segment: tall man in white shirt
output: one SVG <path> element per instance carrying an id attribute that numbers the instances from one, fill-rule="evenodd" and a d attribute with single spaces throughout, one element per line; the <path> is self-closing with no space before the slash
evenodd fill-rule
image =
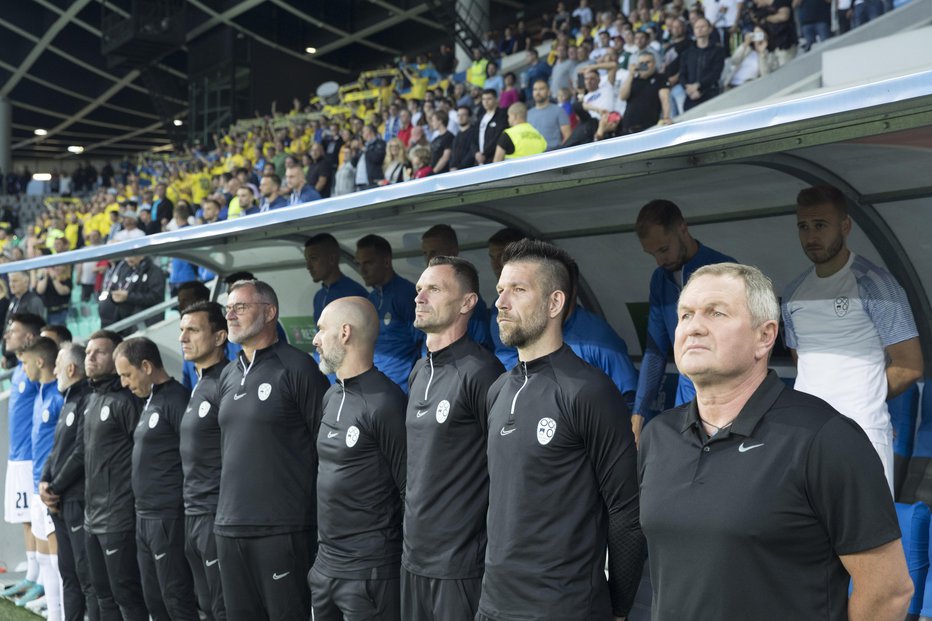
<path id="1" fill-rule="evenodd" d="M 891 490 L 893 486 L 893 433 L 886 400 L 900 394 L 923 376 L 923 362 L 917 329 L 905 292 L 889 272 L 850 251 L 845 244 L 852 227 L 844 196 L 833 186 L 815 186 L 801 191 L 797 197 L 797 227 L 802 248 L 814 265 L 789 284 L 783 295 L 782 312 L 785 325 L 785 341 L 797 362 L 798 370 L 795 389 L 820 397 L 863 428 L 880 456 Z"/>

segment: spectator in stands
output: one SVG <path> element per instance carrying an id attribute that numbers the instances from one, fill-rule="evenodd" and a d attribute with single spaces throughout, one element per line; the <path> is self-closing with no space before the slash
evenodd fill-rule
<path id="1" fill-rule="evenodd" d="M 529 66 L 525 74 L 526 82 L 528 86 L 525 90 L 524 101 L 533 101 L 533 85 L 539 80 L 543 80 L 546 84 L 551 77 L 552 69 L 545 59 L 541 59 L 536 49 L 532 48 L 527 50 L 527 62 Z"/>
<path id="2" fill-rule="evenodd" d="M 367 235 L 357 241 L 356 260 L 365 285 L 373 288 L 368 297 L 378 312 L 380 328 L 375 348 L 375 366 L 407 392 L 407 380 L 420 351 L 421 334 L 413 328 L 415 309 L 414 300 L 417 294 L 414 284 L 395 273 L 392 264 L 392 248 L 388 241 L 377 235 Z"/>
<path id="3" fill-rule="evenodd" d="M 220 221 L 220 212 L 221 208 L 219 200 L 216 198 L 211 197 L 204 200 L 201 207 L 202 215 L 200 219 L 200 224 L 211 224 Z"/>
<path id="4" fill-rule="evenodd" d="M 311 184 L 307 183 L 304 170 L 299 164 L 286 169 L 286 181 L 289 190 L 288 199 L 289 206 L 301 204 L 320 199 L 321 195 L 317 191 Z"/>
<path id="5" fill-rule="evenodd" d="M 588 33 L 588 29 L 592 26 L 594 19 L 592 10 L 588 5 L 588 0 L 580 0 L 579 5 L 572 13 L 572 17 L 577 19 L 579 23 L 579 30 L 582 32 Z"/>
<path id="6" fill-rule="evenodd" d="M 543 80 L 538 80 L 533 85 L 533 91 L 534 107 L 529 109 L 527 113 L 527 121 L 545 138 L 548 150 L 553 150 L 557 148 L 569 137 L 571 130 L 568 116 L 562 108 L 551 101 L 550 92 L 547 82 Z"/>
<path id="7" fill-rule="evenodd" d="M 353 157 L 353 164 L 356 169 L 355 181 L 357 190 L 367 189 L 375 186 L 384 178 L 383 167 L 386 151 L 386 142 L 379 137 L 373 125 L 367 124 L 362 127 L 362 138 L 363 142 L 361 150 Z"/>
<path id="8" fill-rule="evenodd" d="M 515 53 L 519 51 L 518 46 L 518 41 L 511 26 L 505 26 L 501 40 L 498 46 L 498 50 L 501 56 L 507 56 Z"/>
<path id="9" fill-rule="evenodd" d="M 509 72 L 504 75 L 504 87 L 499 96 L 499 107 L 506 111 L 513 103 L 520 101 L 521 95 L 517 87 L 517 78 L 515 74 L 511 72 Z"/>
<path id="10" fill-rule="evenodd" d="M 823 42 L 831 37 L 831 3 L 824 0 L 802 0 L 796 5 L 802 36 L 805 40 L 805 52 L 809 50 L 816 41 Z"/>
<path id="11" fill-rule="evenodd" d="M 475 46 L 472 50 L 472 63 L 467 70 L 466 76 L 469 83 L 478 87 L 483 88 L 485 83 L 489 61 L 483 57 L 482 49 Z"/>
<path id="12" fill-rule="evenodd" d="M 186 201 L 180 201 L 173 207 L 173 218 L 165 228 L 168 231 L 173 231 L 188 225 L 192 224 L 192 215 L 189 207 Z"/>
<path id="13" fill-rule="evenodd" d="M 611 85 L 607 82 L 603 83 L 597 69 L 586 68 L 584 75 L 586 93 L 583 97 L 583 107 L 589 114 L 594 119 L 598 120 L 604 114 L 612 113 L 615 109 L 615 92 Z"/>
<path id="14" fill-rule="evenodd" d="M 449 120 L 446 112 L 441 109 L 432 113 L 430 119 L 431 127 L 434 132 L 434 137 L 431 141 L 431 158 L 430 165 L 435 175 L 436 174 L 447 172 L 452 154 L 452 149 L 454 138 L 452 133 L 447 130 L 447 125 Z"/>
<path id="15" fill-rule="evenodd" d="M 548 149 L 546 140 L 527 120 L 527 105 L 518 102 L 509 106 L 508 113 L 509 128 L 505 130 L 499 139 L 493 161 L 498 162 L 508 159 L 520 158 L 541 153 Z"/>
<path id="16" fill-rule="evenodd" d="M 263 176 L 259 186 L 261 198 L 259 209 L 260 212 L 264 212 L 277 209 L 288 206 L 288 200 L 280 194 L 281 190 L 281 178 L 276 174 Z"/>
<path id="17" fill-rule="evenodd" d="M 384 124 L 384 131 L 381 137 L 387 142 L 397 135 L 400 128 L 399 107 L 396 103 L 392 102 L 388 107 L 388 114 L 385 119 Z"/>
<path id="18" fill-rule="evenodd" d="M 441 78 L 445 78 L 456 72 L 458 62 L 452 46 L 448 44 L 441 44 L 437 57 L 434 63 L 435 67 Z"/>
<path id="19" fill-rule="evenodd" d="M 72 272 L 72 265 L 61 265 L 40 270 L 38 280 L 35 291 L 41 298 L 46 310 L 47 324 L 65 324 L 67 320 L 68 310 L 70 306 L 71 291 L 73 287 Z"/>
<path id="20" fill-rule="evenodd" d="M 115 233 L 111 235 L 111 241 L 116 242 L 140 238 L 145 236 L 145 232 L 138 227 L 137 215 L 135 211 L 129 210 L 122 211 L 122 227 Z"/>
<path id="21" fill-rule="evenodd" d="M 329 197 L 333 174 L 332 169 L 332 164 L 325 154 L 324 149 L 320 142 L 313 142 L 309 151 L 310 162 L 307 168 L 306 175 L 307 183 L 311 185 L 318 193 L 323 198 Z"/>
<path id="22" fill-rule="evenodd" d="M 498 64 L 494 62 L 490 62 L 487 67 L 487 77 L 483 89 L 491 89 L 500 94 L 505 88 L 504 78 L 499 73 L 499 69 Z M 478 102 L 474 102 L 476 105 Z"/>
<path id="23" fill-rule="evenodd" d="M 475 155 L 478 138 L 478 129 L 472 122 L 472 108 L 468 106 L 458 106 L 457 113 L 458 132 L 453 142 L 450 167 L 450 171 L 468 168 L 476 166 Z"/>
<path id="24" fill-rule="evenodd" d="M 161 230 L 159 222 L 152 220 L 152 211 L 148 210 L 140 210 L 138 220 L 140 228 L 144 233 L 146 235 L 158 234 Z"/>
<path id="25" fill-rule="evenodd" d="M 153 196 L 153 201 L 151 209 L 154 215 L 154 220 L 157 220 L 162 228 L 166 227 L 173 217 L 173 213 L 174 203 L 166 197 L 167 185 L 165 182 L 156 184 Z"/>
<path id="26" fill-rule="evenodd" d="M 835 13 L 838 26 L 838 35 L 844 34 L 851 29 L 854 13 L 852 0 L 838 0 L 835 6 L 836 8 Z"/>
<path id="27" fill-rule="evenodd" d="M 477 151 L 474 158 L 478 164 L 492 163 L 498 139 L 507 127 L 508 122 L 507 113 L 499 107 L 497 95 L 493 90 L 484 90 L 481 97 L 482 107 L 484 112 L 479 120 L 477 136 Z"/>
<path id="28" fill-rule="evenodd" d="M 798 40 L 794 15 L 792 0 L 754 0 L 755 8 L 753 15 L 755 23 L 763 28 L 768 34 L 769 43 L 777 58 L 777 64 L 780 68 L 796 56 Z M 882 2 L 882 0 L 871 0 L 877 2 Z"/>
<path id="29" fill-rule="evenodd" d="M 700 17 L 694 22 L 695 43 L 684 50 L 680 56 L 680 68 L 679 83 L 683 85 L 687 98 L 684 104 L 684 110 L 689 110 L 696 106 L 717 96 L 720 92 L 719 84 L 724 65 L 725 54 L 722 47 L 714 44 L 710 40 L 712 29 L 707 19 Z M 789 0 L 775 0 L 781 2 Z"/>
<path id="30" fill-rule="evenodd" d="M 575 90 L 576 86 L 576 71 L 577 63 L 576 56 L 578 48 L 574 45 L 570 45 L 562 44 L 557 47 L 557 56 L 550 78 L 549 87 L 552 93 L 558 93 L 560 88 L 567 88 Z"/>
<path id="31" fill-rule="evenodd" d="M 728 34 L 735 24 L 738 16 L 739 4 L 739 0 L 707 0 L 703 4 L 705 18 L 713 28 L 713 32 L 711 36 L 713 42 L 723 46 L 727 51 L 728 43 Z"/>
<path id="32" fill-rule="evenodd" d="M 778 68 L 776 55 L 768 49 L 767 33 L 761 27 L 755 27 L 753 32 L 746 33 L 743 42 L 735 51 L 729 60 L 723 80 L 727 89 L 736 87 L 749 81 L 771 73 Z"/>
<path id="33" fill-rule="evenodd" d="M 77 268 L 78 280 L 81 287 L 81 302 L 86 304 L 92 301 L 95 297 L 95 285 L 97 278 L 96 261 L 87 261 L 79 264 Z M 91 247 L 100 245 L 101 241 L 100 231 L 94 229 L 85 232 L 85 243 L 86 247 Z"/>
<path id="34" fill-rule="evenodd" d="M 854 0 L 853 8 L 852 27 L 857 27 L 866 23 L 883 15 L 885 9 L 883 0 Z"/>
<path id="35" fill-rule="evenodd" d="M 646 51 L 639 54 L 637 66 L 629 70 L 619 93 L 619 98 L 627 102 L 624 116 L 622 120 L 622 134 L 636 133 L 659 124 L 667 124 L 671 123 L 669 85 L 664 75 L 657 72 L 657 61 L 654 53 Z"/>
<path id="36" fill-rule="evenodd" d="M 923 358 L 916 325 L 905 290 L 890 273 L 847 249 L 847 239 L 852 227 L 845 196 L 833 186 L 814 186 L 798 193 L 796 215 L 798 235 L 804 252 L 813 265 L 787 286 L 783 296 L 782 314 L 785 325 L 784 339 L 797 363 L 796 389 L 820 397 L 862 427 L 879 455 L 892 493 L 893 489 L 893 432 L 886 401 L 904 392 L 923 376 Z"/>
<path id="37" fill-rule="evenodd" d="M 99 310 L 102 328 L 162 303 L 165 298 L 165 280 L 163 271 L 148 257 L 136 255 L 128 257 L 118 263 L 106 283 L 100 297 Z M 148 327 L 163 319 L 165 313 L 158 313 L 144 321 Z M 134 326 L 123 330 L 128 334 L 136 330 Z"/>
<path id="38" fill-rule="evenodd" d="M 402 142 L 406 149 L 408 148 L 412 130 L 412 121 L 411 112 L 406 109 L 402 109 L 399 113 L 400 124 L 397 136 Z"/>
<path id="39" fill-rule="evenodd" d="M 427 147 L 421 146 L 417 146 L 410 150 L 409 155 L 413 172 L 413 178 L 418 179 L 430 176 L 433 172 L 430 166 L 431 150 Z"/>
<path id="40" fill-rule="evenodd" d="M 595 140 L 595 134 L 599 125 L 599 121 L 591 116 L 589 112 L 584 109 L 582 102 L 577 100 L 572 103 L 572 109 L 578 120 L 577 126 L 573 129 L 569 137 L 560 148 L 566 148 L 590 143 Z"/>
<path id="41" fill-rule="evenodd" d="M 46 315 L 46 308 L 40 296 L 29 289 L 30 283 L 29 275 L 25 272 L 11 272 L 8 277 L 10 296 L 10 302 L 7 316 L 11 315 L 15 313 L 28 313 L 33 314 L 45 319 Z"/>
<path id="42" fill-rule="evenodd" d="M 256 202 L 256 188 L 251 184 L 247 184 L 240 187 L 237 191 L 237 196 L 238 214 L 232 211 L 228 212 L 228 218 L 240 217 L 246 215 L 251 215 L 259 212 L 259 208 Z"/>
<path id="43" fill-rule="evenodd" d="M 410 178 L 411 172 L 406 150 L 402 142 L 399 138 L 395 137 L 388 141 L 387 146 L 387 151 L 384 166 L 384 178 L 382 182 L 383 185 L 398 183 Z"/>

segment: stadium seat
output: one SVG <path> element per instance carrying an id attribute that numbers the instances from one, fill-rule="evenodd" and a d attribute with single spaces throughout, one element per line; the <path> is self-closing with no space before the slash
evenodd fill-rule
<path id="1" fill-rule="evenodd" d="M 911 505 L 896 502 L 896 511 L 902 533 L 902 539 L 909 573 L 915 587 L 915 592 L 908 609 L 908 619 L 917 619 L 922 610 L 927 578 L 929 573 L 930 562 L 929 553 L 930 529 L 930 508 L 922 502 Z"/>
<path id="2" fill-rule="evenodd" d="M 919 417 L 912 453 L 908 463 L 906 476 L 897 499 L 905 503 L 923 502 L 932 503 L 932 390 L 926 385 L 921 391 Z"/>
<path id="3" fill-rule="evenodd" d="M 914 385 L 901 395 L 887 402 L 888 407 L 894 432 L 894 482 L 895 498 L 899 500 L 901 491 L 905 480 L 910 457 L 913 455 L 916 427 L 918 418 L 920 394 L 918 387 Z"/>

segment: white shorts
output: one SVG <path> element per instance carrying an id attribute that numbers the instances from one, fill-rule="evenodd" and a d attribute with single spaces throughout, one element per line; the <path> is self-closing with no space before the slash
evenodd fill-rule
<path id="1" fill-rule="evenodd" d="M 863 429 L 877 452 L 883 466 L 884 470 L 891 493 L 893 493 L 894 476 L 894 464 L 893 435 L 892 426 L 885 429 Z"/>
<path id="2" fill-rule="evenodd" d="M 49 535 L 55 532 L 55 527 L 47 507 L 41 500 L 38 494 L 33 494 L 31 501 L 31 530 L 34 536 L 40 540 L 47 541 Z"/>
<path id="3" fill-rule="evenodd" d="M 8 461 L 7 466 L 5 482 L 4 520 L 9 523 L 28 523 L 31 519 L 30 509 L 33 493 L 33 469 L 31 460 L 25 461 Z"/>

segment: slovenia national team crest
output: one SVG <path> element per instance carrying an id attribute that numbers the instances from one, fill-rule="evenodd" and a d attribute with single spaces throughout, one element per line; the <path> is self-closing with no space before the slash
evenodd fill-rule
<path id="1" fill-rule="evenodd" d="M 21 381 L 18 386 L 18 392 L 21 393 L 21 394 L 25 392 L 26 385 L 26 381 Z"/>
<path id="2" fill-rule="evenodd" d="M 74 424 L 75 418 L 75 414 L 72 410 L 72 412 L 69 412 L 66 418 L 65 422 L 66 426 L 70 427 Z"/>
<path id="3" fill-rule="evenodd" d="M 159 412 L 153 412 L 150 416 L 148 423 L 149 429 L 154 429 L 157 425 L 159 421 Z"/>
<path id="4" fill-rule="evenodd" d="M 200 405 L 198 409 L 198 417 L 202 418 L 206 417 L 210 409 L 210 403 L 204 400 Z"/>
<path id="5" fill-rule="evenodd" d="M 267 400 L 270 395 L 271 391 L 271 385 L 268 383 L 262 383 L 258 389 L 258 398 L 262 401 Z"/>
<path id="6" fill-rule="evenodd" d="M 110 413 L 110 409 L 108 405 L 106 405 L 101 408 L 100 414 L 100 418 L 101 422 L 106 422 L 109 417 Z"/>
<path id="7" fill-rule="evenodd" d="M 537 440 L 542 445 L 548 445 L 553 438 L 556 428 L 556 423 L 552 418 L 547 417 L 540 419 L 537 429 Z"/>
<path id="8" fill-rule="evenodd" d="M 383 318 L 383 322 L 385 326 L 389 326 L 392 320 L 392 316 L 390 312 L 386 312 Z"/>
<path id="9" fill-rule="evenodd" d="M 448 400 L 442 400 L 438 405 L 436 411 L 436 419 L 438 423 L 442 424 L 447 420 L 450 408 L 450 404 Z"/>
<path id="10" fill-rule="evenodd" d="M 345 441 L 347 446 L 351 448 L 355 446 L 359 438 L 359 429 L 355 426 L 351 426 L 347 429 Z"/>
<path id="11" fill-rule="evenodd" d="M 838 296 L 834 301 L 834 308 L 835 312 L 838 317 L 843 317 L 847 314 L 849 307 L 849 298 L 846 296 Z"/>
<path id="12" fill-rule="evenodd" d="M 50 413 L 48 409 L 42 411 L 42 422 L 44 423 L 48 423 L 50 418 Z"/>

